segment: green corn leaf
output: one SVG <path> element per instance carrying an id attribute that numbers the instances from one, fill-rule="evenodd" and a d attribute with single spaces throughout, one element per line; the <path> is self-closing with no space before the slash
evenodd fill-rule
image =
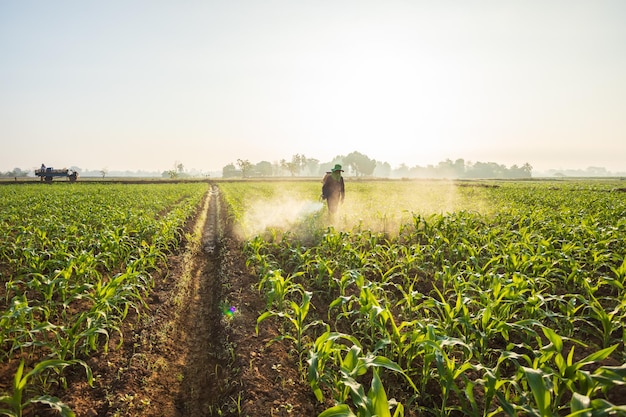
<path id="1" fill-rule="evenodd" d="M 261 322 L 270 317 L 272 317 L 277 315 L 277 313 L 270 311 L 266 311 L 257 318 L 256 328 L 255 328 L 257 336 L 259 333 L 259 326 Z"/>
<path id="2" fill-rule="evenodd" d="M 576 363 L 581 366 L 603 360 L 610 356 L 610 355 L 618 346 L 617 344 L 600 350 L 589 355 Z"/>
<path id="3" fill-rule="evenodd" d="M 354 404 L 359 410 L 360 413 L 368 409 L 369 400 L 362 385 L 353 378 L 347 375 L 342 372 L 342 376 L 341 381 L 349 390 L 351 399 Z M 342 401 L 345 401 L 345 398 L 342 398 Z"/>
<path id="4" fill-rule="evenodd" d="M 626 405 L 615 405 L 606 400 L 602 399 L 595 399 L 591 401 L 592 414 L 594 417 L 598 416 L 598 417 L 602 416 L 615 415 L 622 416 L 626 415 Z"/>
<path id="5" fill-rule="evenodd" d="M 372 414 L 378 417 L 392 417 L 389 408 L 389 402 L 385 391 L 376 369 L 373 369 L 373 377 L 370 390 L 368 394 L 368 398 L 370 401 Z"/>
<path id="6" fill-rule="evenodd" d="M 351 410 L 348 405 L 344 404 L 339 404 L 328 409 L 319 414 L 318 417 L 358 417 Z"/>
<path id="7" fill-rule="evenodd" d="M 27 382 L 27 378 L 22 378 L 24 368 L 25 364 L 24 360 L 22 359 L 19 364 L 15 374 L 14 377 L 14 389 L 19 391 L 23 390 Z"/>
<path id="8" fill-rule="evenodd" d="M 14 406 L 14 398 L 10 396 L 4 395 L 5 396 L 0 396 L 0 403 L 4 403 L 7 404 L 13 408 L 14 409 L 8 409 L 0 408 L 0 415 L 6 416 L 9 417 L 18 417 L 17 412 L 16 414 L 13 410 L 17 407 Z"/>
<path id="9" fill-rule="evenodd" d="M 542 327 L 542 330 L 544 334 L 548 339 L 556 352 L 561 352 L 563 347 L 563 340 L 554 330 L 547 327 Z M 544 349 L 549 349 L 550 345 L 543 348 Z"/>
<path id="10" fill-rule="evenodd" d="M 525 367 L 522 368 L 526 375 L 530 387 L 540 412 L 542 416 L 552 416 L 550 405 L 551 401 L 551 395 L 550 391 L 546 386 L 544 379 L 544 374 L 542 370 Z"/>
<path id="11" fill-rule="evenodd" d="M 363 359 L 364 364 L 368 367 L 374 366 L 377 367 L 381 367 L 389 369 L 398 372 L 403 372 L 402 368 L 398 364 L 391 360 L 383 356 L 376 356 L 370 355 Z"/>
<path id="12" fill-rule="evenodd" d="M 319 355 L 311 350 L 309 358 L 307 362 L 309 366 L 308 369 L 308 376 L 309 384 L 315 394 L 316 398 L 319 402 L 323 402 L 323 394 L 320 386 L 319 385 L 320 374 L 319 373 Z"/>
<path id="13" fill-rule="evenodd" d="M 62 417 L 74 417 L 76 416 L 69 406 L 68 406 L 60 400 L 58 398 L 46 395 L 44 395 L 29 400 L 29 403 L 39 403 L 47 405 L 51 408 L 59 412 Z"/>
<path id="14" fill-rule="evenodd" d="M 394 411 L 393 417 L 404 417 L 404 407 L 401 403 L 397 403 L 396 406 L 395 413 Z"/>
<path id="15" fill-rule="evenodd" d="M 591 410 L 591 400 L 589 397 L 576 392 L 574 392 L 571 399 L 570 403 L 570 407 L 571 413 L 568 417 L 578 416 L 585 417 L 589 417 L 592 415 Z"/>
<path id="16" fill-rule="evenodd" d="M 342 361 L 341 366 L 348 374 L 356 376 L 363 375 L 366 371 L 366 367 L 362 366 L 358 357 L 361 351 L 359 347 L 355 345 L 353 345 L 346 354 Z"/>
<path id="17" fill-rule="evenodd" d="M 603 366 L 599 368 L 595 371 L 591 377 L 595 380 L 603 384 L 608 386 L 615 385 L 626 385 L 626 364 L 618 366 Z"/>

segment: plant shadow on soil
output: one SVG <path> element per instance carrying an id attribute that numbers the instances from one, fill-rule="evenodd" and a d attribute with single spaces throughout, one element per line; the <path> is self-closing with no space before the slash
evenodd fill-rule
<path id="1" fill-rule="evenodd" d="M 296 359 L 285 344 L 269 342 L 279 334 L 278 324 L 269 320 L 263 323 L 257 336 L 255 332 L 256 320 L 266 305 L 256 289 L 257 278 L 247 270 L 241 241 L 236 238 L 227 219 L 217 189 L 213 187 L 194 220 L 189 223 L 187 232 L 191 234 L 196 227 L 202 227 L 202 249 L 193 251 L 189 242 L 183 242 L 180 253 L 170 257 L 167 269 L 155 274 L 155 287 L 137 314 L 129 315 L 122 325 L 123 340 L 113 335 L 108 343 L 109 349 L 84 359 L 93 370 L 94 382 L 92 388 L 87 384 L 84 370 L 72 367 L 64 373 L 69 389 L 58 387 L 52 393 L 70 406 L 77 416 L 159 416 L 163 417 L 202 416 L 316 416 L 330 404 L 319 404 L 294 365 Z M 29 409 L 25 416 L 59 416 L 57 412 L 41 405 Z"/>

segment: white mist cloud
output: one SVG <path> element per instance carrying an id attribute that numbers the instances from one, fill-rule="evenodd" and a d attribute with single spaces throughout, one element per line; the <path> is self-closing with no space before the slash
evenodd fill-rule
<path id="1" fill-rule="evenodd" d="M 269 228 L 274 228 L 287 229 L 305 218 L 305 217 L 318 211 L 324 207 L 323 203 L 318 201 L 297 199 L 286 197 L 281 197 L 265 201 L 259 201 L 253 204 L 250 210 L 245 213 L 243 222 L 245 226 L 246 233 L 252 235 L 257 234 Z"/>

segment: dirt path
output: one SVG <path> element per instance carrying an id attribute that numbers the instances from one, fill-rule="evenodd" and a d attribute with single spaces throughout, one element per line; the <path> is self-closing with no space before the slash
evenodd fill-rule
<path id="1" fill-rule="evenodd" d="M 192 274 L 191 291 L 184 307 L 180 329 L 182 342 L 181 347 L 186 354 L 186 358 L 183 364 L 181 387 L 176 402 L 177 414 L 183 416 L 193 415 L 198 416 L 206 414 L 219 406 L 223 386 L 218 382 L 224 380 L 230 370 L 223 365 L 228 362 L 226 348 L 223 343 L 222 315 L 219 306 L 221 297 L 220 268 L 221 263 L 218 192 L 217 187 L 213 187 L 210 192 L 208 211 L 202 236 L 202 252 L 197 256 Z"/>

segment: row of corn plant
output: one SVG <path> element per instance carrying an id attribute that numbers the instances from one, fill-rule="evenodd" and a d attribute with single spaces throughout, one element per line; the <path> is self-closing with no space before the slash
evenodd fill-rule
<path id="1" fill-rule="evenodd" d="M 58 398 L 51 397 L 48 392 L 54 381 L 66 385 L 62 369 L 68 366 L 81 365 L 86 369 L 89 384 L 91 380 L 90 370 L 83 359 L 100 350 L 106 351 L 112 340 L 122 343 L 124 337 L 121 324 L 130 312 L 140 313 L 145 298 L 152 288 L 154 272 L 167 267 L 167 257 L 184 238 L 184 224 L 193 216 L 207 189 L 207 184 L 126 185 L 120 184 L 86 184 L 16 185 L 0 187 L 0 197 L 4 208 L 0 216 L 0 280 L 2 284 L 0 326 L 0 359 L 13 369 L 15 382 L 10 391 L 1 396 L 2 412 L 7 415 L 21 415 L 25 407 L 35 402 L 48 404 L 65 415 L 73 414 Z"/>
<path id="2" fill-rule="evenodd" d="M 268 311 L 260 315 L 259 323 L 269 317 L 290 318 L 306 293 L 308 313 L 295 332 L 286 325 L 284 339 L 297 340 L 298 355 L 308 350 L 307 380 L 318 398 L 330 392 L 337 404 L 326 415 L 373 415 L 365 399 L 348 393 L 365 393 L 368 382 L 386 390 L 405 405 L 394 409 L 398 415 L 449 415 L 453 412 L 475 416 L 499 415 L 598 415 L 626 413 L 626 372 L 623 323 L 626 318 L 626 262 L 626 202 L 622 194 L 611 192 L 610 184 L 574 182 L 502 183 L 487 187 L 460 187 L 454 192 L 459 206 L 446 212 L 432 213 L 409 206 L 395 208 L 412 212 L 392 235 L 388 229 L 374 230 L 357 221 L 352 228 L 328 226 L 307 237 L 289 230 L 256 236 L 245 243 L 249 265 L 259 273 L 261 291 L 268 299 Z M 346 352 L 353 350 L 391 365 L 346 379 Z M 377 202 L 377 195 L 361 181 L 358 199 Z M 337 348 L 338 352 L 324 356 L 319 350 Z M 477 211 L 467 205 L 477 199 Z M 387 402 L 390 411 L 395 401 Z"/>

